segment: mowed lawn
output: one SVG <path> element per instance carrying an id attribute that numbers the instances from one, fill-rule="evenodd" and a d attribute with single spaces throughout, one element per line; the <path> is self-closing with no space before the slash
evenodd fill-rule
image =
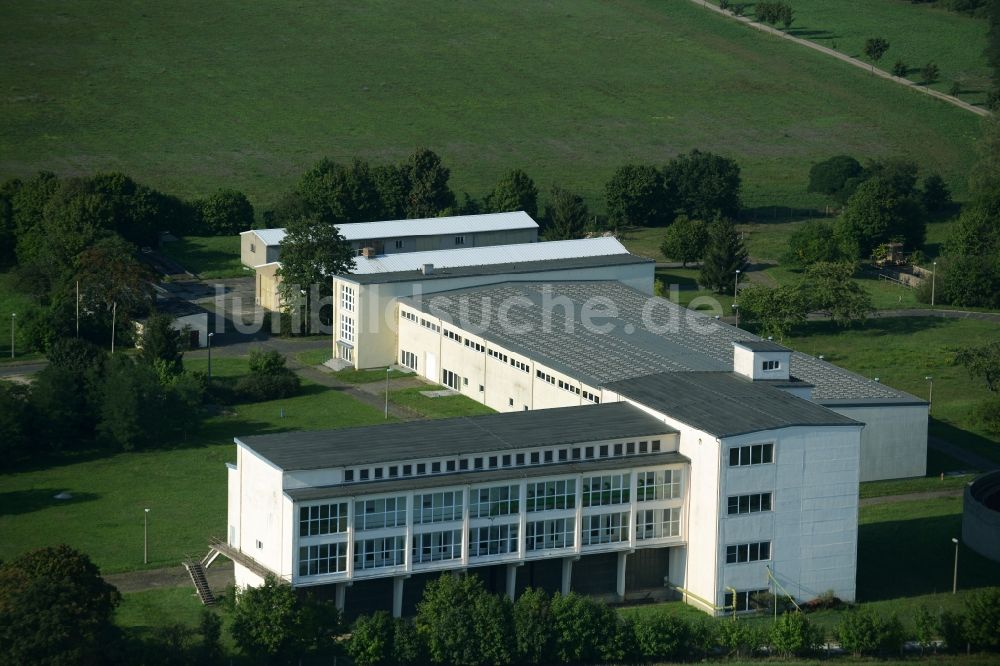
<path id="1" fill-rule="evenodd" d="M 878 66 L 888 72 L 899 59 L 909 66 L 908 78 L 916 82 L 922 82 L 920 71 L 928 62 L 935 62 L 940 68 L 940 78 L 931 88 L 949 93 L 953 82 L 959 82 L 961 89 L 960 98 L 974 104 L 983 104 L 990 86 L 990 70 L 984 54 L 988 27 L 987 20 L 945 10 L 931 5 L 899 0 L 794 0 L 795 21 L 789 32 L 793 35 L 813 41 L 851 56 L 865 60 L 864 45 L 868 38 L 881 37 L 889 41 L 890 47 Z"/>
<path id="2" fill-rule="evenodd" d="M 981 429 L 972 417 L 972 410 L 989 395 L 983 380 L 971 378 L 965 368 L 953 363 L 955 352 L 964 347 L 981 345 L 1000 339 L 1000 324 L 986 321 L 922 317 L 871 319 L 863 325 L 842 330 L 827 322 L 811 322 L 798 328 L 786 343 L 800 351 L 814 355 L 823 355 L 826 360 L 870 378 L 878 377 L 881 382 L 925 399 L 929 396 L 930 383 L 925 377 L 933 377 L 933 399 L 930 429 L 931 434 L 966 447 L 1000 462 L 1000 437 Z M 930 469 L 931 474 L 947 470 Z"/>
<path id="3" fill-rule="evenodd" d="M 203 555 L 211 536 L 225 536 L 226 463 L 235 461 L 234 436 L 364 425 L 384 422 L 383 413 L 341 392 L 304 382 L 302 394 L 288 399 L 230 407 L 223 413 L 209 418 L 195 431 L 171 449 L 109 455 L 0 476 L 0 561 L 35 547 L 65 542 L 88 553 L 105 573 L 142 568 L 143 508 L 149 508 L 149 567 L 174 565 L 186 556 Z M 245 371 L 245 359 L 213 359 L 213 375 L 235 377 Z M 52 497 L 63 491 L 71 492 L 73 500 L 57 501 Z M 190 361 L 190 368 L 205 370 L 203 361 Z"/>
<path id="4" fill-rule="evenodd" d="M 216 278 L 244 277 L 253 274 L 243 267 L 240 260 L 240 236 L 230 236 L 206 237 L 188 236 L 175 241 L 163 243 L 159 250 L 178 263 L 186 270 L 205 279 Z"/>
<path id="5" fill-rule="evenodd" d="M 570 4 L 521 0 L 505 3 L 402 2 L 289 4 L 282 2 L 151 3 L 134 0 L 72 4 L 42 0 L 34 3 L 5 3 L 0 19 L 8 29 L 0 47 L 0 90 L 0 177 L 25 176 L 43 168 L 67 175 L 119 168 L 150 184 L 184 196 L 200 196 L 226 185 L 246 191 L 256 205 L 269 204 L 321 156 L 344 160 L 356 155 L 377 162 L 402 159 L 420 145 L 435 149 L 452 169 L 454 189 L 482 197 L 506 168 L 524 167 L 545 193 L 554 182 L 583 194 L 594 209 L 603 210 L 603 186 L 616 167 L 628 160 L 658 164 L 695 147 L 732 156 L 742 165 L 747 206 L 822 207 L 822 199 L 804 193 L 810 164 L 844 152 L 860 157 L 904 156 L 942 174 L 962 199 L 980 121 L 974 115 L 876 78 L 793 44 L 757 33 L 686 1 L 634 0 L 612 3 L 584 0 Z M 961 48 L 977 49 L 960 34 L 954 38 Z"/>

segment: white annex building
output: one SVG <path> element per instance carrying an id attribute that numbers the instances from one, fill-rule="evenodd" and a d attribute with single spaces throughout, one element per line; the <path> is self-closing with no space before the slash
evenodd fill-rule
<path id="1" fill-rule="evenodd" d="M 849 601 L 856 595 L 858 481 L 924 475 L 926 464 L 927 402 L 652 295 L 654 263 L 631 254 L 613 237 L 359 258 L 355 273 L 335 277 L 333 354 L 359 369 L 395 364 L 493 408 L 496 415 L 336 430 L 237 438 L 237 462 L 229 468 L 228 540 L 218 548 L 235 561 L 238 585 L 257 585 L 269 572 L 296 586 L 330 594 L 351 613 L 390 606 L 397 615 L 412 609 L 426 580 L 444 570 L 477 572 L 493 590 L 515 595 L 529 585 L 599 594 L 615 599 L 673 592 L 709 613 L 748 609 L 756 593 L 769 591 L 808 600 L 828 590 Z"/>

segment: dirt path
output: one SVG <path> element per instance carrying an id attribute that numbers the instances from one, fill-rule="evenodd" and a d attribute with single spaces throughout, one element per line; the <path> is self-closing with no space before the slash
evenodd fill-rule
<path id="1" fill-rule="evenodd" d="M 920 85 L 905 78 L 899 77 L 878 68 L 873 69 L 870 64 L 808 40 L 793 36 L 775 28 L 759 23 L 748 17 L 742 16 L 736 16 L 719 8 L 717 4 L 704 0 L 690 0 L 695 3 L 728 18 L 765 33 L 782 38 L 832 57 L 870 73 L 903 86 L 920 93 L 933 97 L 962 109 L 980 116 L 990 116 L 990 112 L 985 109 L 974 106 L 956 97 Z"/>
<path id="2" fill-rule="evenodd" d="M 174 566 L 157 569 L 136 571 L 104 575 L 103 578 L 109 583 L 115 585 L 121 593 L 141 592 L 154 589 L 171 588 L 189 586 L 194 594 L 194 586 L 186 570 L 180 563 Z M 234 583 L 234 570 L 232 562 L 220 556 L 206 571 L 206 576 L 210 587 L 216 594 Z"/>

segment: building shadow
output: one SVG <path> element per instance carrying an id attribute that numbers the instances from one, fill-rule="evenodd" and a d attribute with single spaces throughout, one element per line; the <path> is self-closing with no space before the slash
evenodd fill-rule
<path id="1" fill-rule="evenodd" d="M 11 491 L 0 493 L 0 516 L 25 514 L 57 506 L 66 506 L 99 499 L 100 495 L 84 492 L 76 492 L 71 489 L 46 487 L 20 491 Z M 63 492 L 69 492 L 72 496 L 68 499 L 55 499 L 55 496 Z"/>

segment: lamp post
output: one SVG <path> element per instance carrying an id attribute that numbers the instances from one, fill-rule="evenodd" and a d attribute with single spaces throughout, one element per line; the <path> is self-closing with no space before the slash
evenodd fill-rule
<path id="1" fill-rule="evenodd" d="M 959 544 L 959 540 L 956 538 L 952 538 L 952 542 L 954 543 L 955 547 L 954 561 L 953 578 L 953 594 L 957 594 L 957 580 L 958 564 Z"/>
<path id="2" fill-rule="evenodd" d="M 933 390 L 933 376 L 925 376 L 925 380 L 929 382 L 928 405 L 929 414 L 932 408 Z"/>
<path id="3" fill-rule="evenodd" d="M 11 352 L 10 350 L 11 359 L 15 359 L 15 331 L 16 313 L 12 313 L 11 316 Z"/>
<path id="4" fill-rule="evenodd" d="M 932 308 L 935 304 L 936 280 L 936 267 L 937 263 L 935 260 L 933 263 L 932 278 L 932 289 L 931 302 Z"/>
<path id="5" fill-rule="evenodd" d="M 212 374 L 212 359 L 211 355 L 212 345 L 212 339 L 214 335 L 214 332 L 209 332 L 207 336 L 208 363 L 207 373 L 208 381 L 211 382 Z"/>
<path id="6" fill-rule="evenodd" d="M 737 269 L 735 272 L 734 293 L 734 301 L 736 300 L 737 294 L 738 285 L 739 277 L 741 270 Z"/>
<path id="7" fill-rule="evenodd" d="M 148 516 L 150 509 L 145 507 L 144 512 L 144 564 L 148 564 Z"/>
<path id="8" fill-rule="evenodd" d="M 387 421 L 389 414 L 389 381 L 391 368 L 387 365 L 386 371 L 385 394 L 385 418 Z"/>
<path id="9" fill-rule="evenodd" d="M 735 324 L 736 328 L 739 328 L 739 309 L 738 304 L 734 303 L 731 306 L 735 314 Z"/>

